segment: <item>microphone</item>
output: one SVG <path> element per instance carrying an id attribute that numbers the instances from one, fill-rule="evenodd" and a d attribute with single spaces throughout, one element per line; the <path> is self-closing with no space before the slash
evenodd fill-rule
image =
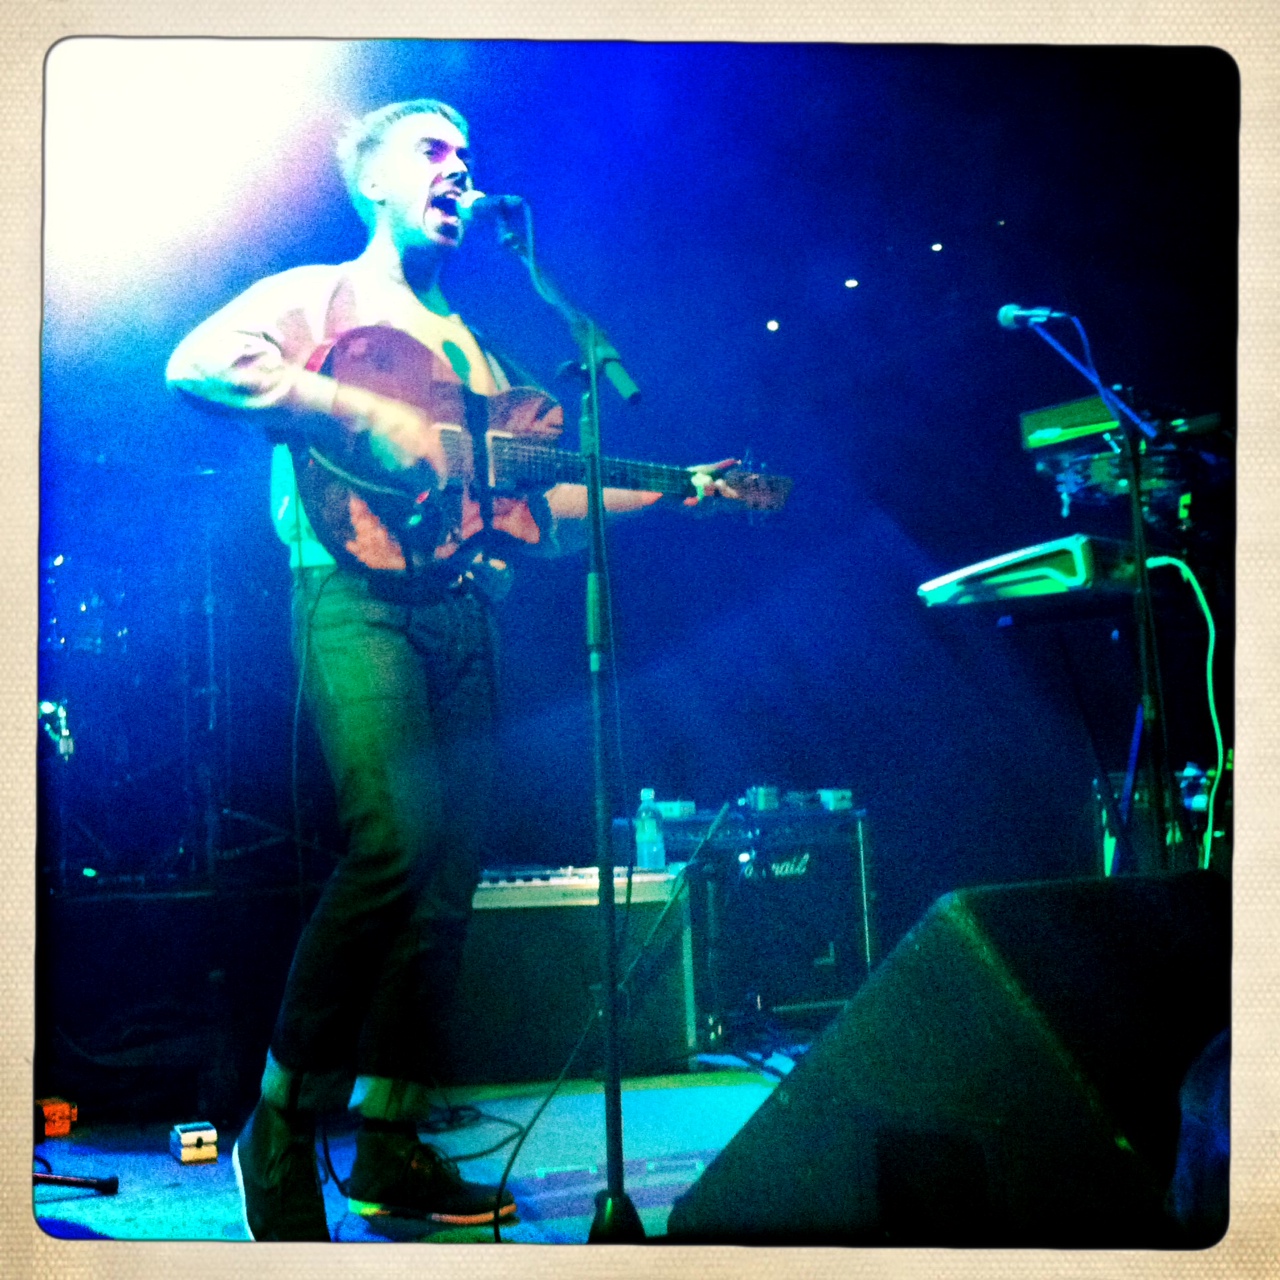
<path id="1" fill-rule="evenodd" d="M 1070 314 L 1043 307 L 1035 308 L 1024 308 L 1017 304 L 1010 303 L 1000 308 L 997 314 L 998 324 L 1007 329 L 1023 328 L 1041 324 L 1052 319 L 1068 319 Z"/>
<path id="2" fill-rule="evenodd" d="M 457 206 L 461 215 L 466 219 L 478 217 L 506 216 L 516 212 L 524 206 L 525 202 L 522 196 L 509 194 L 491 195 L 477 189 L 473 188 L 462 193 L 457 200 Z"/>

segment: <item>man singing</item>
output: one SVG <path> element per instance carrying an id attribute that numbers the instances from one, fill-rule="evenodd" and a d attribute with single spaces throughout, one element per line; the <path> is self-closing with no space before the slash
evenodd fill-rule
<path id="1" fill-rule="evenodd" d="M 482 581 L 501 567 L 469 552 L 464 539 L 480 517 L 470 502 L 424 557 L 324 460 L 333 439 L 363 439 L 377 459 L 431 476 L 422 498 L 449 510 L 441 489 L 448 468 L 440 425 L 412 403 L 326 371 L 326 355 L 350 331 L 378 325 L 414 339 L 442 385 L 491 397 L 508 385 L 502 370 L 445 302 L 440 271 L 463 240 L 470 159 L 466 121 L 443 102 L 421 99 L 382 107 L 350 126 L 338 143 L 338 157 L 350 197 L 370 231 L 366 250 L 344 265 L 305 265 L 259 281 L 195 329 L 175 350 L 166 369 L 169 385 L 208 401 L 259 416 L 277 441 L 272 468 L 272 514 L 294 570 L 293 643 L 303 689 L 334 784 L 347 846 L 298 942 L 268 1053 L 259 1100 L 232 1153 L 248 1230 L 257 1240 L 328 1240 L 314 1145 L 314 1113 L 345 1101 L 361 1117 L 349 1190 L 351 1210 L 367 1215 L 390 1213 L 455 1224 L 484 1223 L 515 1212 L 511 1195 L 463 1180 L 452 1162 L 418 1139 L 416 1123 L 428 1114 L 430 1085 L 442 1075 L 442 1035 L 482 861 L 482 829 L 494 782 L 492 731 L 496 700 L 493 623 Z M 492 500 L 488 521 L 545 551 L 558 549 L 568 522 L 586 516 L 585 488 L 562 483 L 541 494 Z M 635 510 L 659 499 L 658 493 L 608 489 L 606 510 Z M 737 495 L 704 473 L 702 494 Z"/>

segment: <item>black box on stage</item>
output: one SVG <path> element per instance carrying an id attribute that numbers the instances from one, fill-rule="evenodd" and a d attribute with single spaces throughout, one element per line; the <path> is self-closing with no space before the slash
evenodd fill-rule
<path id="1" fill-rule="evenodd" d="M 551 1081 L 557 1077 L 596 1006 L 601 967 L 601 938 L 595 868 L 564 868 L 523 873 L 487 873 L 475 896 L 450 1038 L 453 1081 L 467 1084 Z M 641 964 L 634 970 L 622 1011 L 621 1041 L 623 1073 L 632 1076 L 686 1070 L 697 1048 L 688 895 L 681 893 L 670 909 Z M 677 879 L 668 872 L 634 874 L 630 909 L 625 911 L 626 876 L 615 880 L 620 948 L 620 974 L 625 974 L 664 910 Z M 598 1073 L 603 1060 L 602 1037 L 597 1020 L 569 1078 L 589 1078 Z"/>
<path id="2" fill-rule="evenodd" d="M 705 1045 L 716 1040 L 728 1020 L 760 1014 L 818 1027 L 837 1012 L 866 978 L 871 962 L 866 818 L 863 810 L 783 809 L 768 811 L 737 810 L 698 857 L 702 872 L 690 876 L 696 990 Z M 697 815 L 696 819 L 663 823 L 668 850 L 702 840 L 713 815 Z"/>

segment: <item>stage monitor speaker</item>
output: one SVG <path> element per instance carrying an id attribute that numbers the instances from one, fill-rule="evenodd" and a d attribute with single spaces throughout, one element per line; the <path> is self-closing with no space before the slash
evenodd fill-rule
<path id="1" fill-rule="evenodd" d="M 1162 1209 L 1178 1149 L 1180 1083 L 1200 1051 L 1229 1021 L 1230 887 L 1213 872 L 1175 876 L 1036 883 L 962 890 L 939 899 L 877 969 L 847 1008 L 671 1211 L 667 1234 L 675 1241 L 1055 1247 L 1160 1247 L 1176 1243 Z"/>

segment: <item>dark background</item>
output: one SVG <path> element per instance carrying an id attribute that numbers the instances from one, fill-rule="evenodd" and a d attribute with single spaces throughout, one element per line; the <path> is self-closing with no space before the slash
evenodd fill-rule
<path id="1" fill-rule="evenodd" d="M 1125 536 L 1127 510 L 1078 506 L 1063 520 L 1053 485 L 1021 447 L 1017 413 L 1086 395 L 1088 386 L 1032 334 L 997 327 L 1001 304 L 1048 305 L 1083 317 L 1101 373 L 1160 417 L 1220 412 L 1234 431 L 1238 85 L 1235 64 L 1217 50 L 374 42 L 350 47 L 345 98 L 352 114 L 404 97 L 438 95 L 469 117 L 479 187 L 524 194 L 535 213 L 539 259 L 572 299 L 605 325 L 645 395 L 638 409 L 605 399 L 605 452 L 684 464 L 745 453 L 796 480 L 788 510 L 762 523 L 658 511 L 610 525 L 624 773 L 615 812 L 631 812 L 640 785 L 714 809 L 752 784 L 852 788 L 873 833 L 874 930 L 883 953 L 941 892 L 963 885 L 1092 874 L 1097 866 L 1089 788 L 1100 767 L 1123 770 L 1137 694 L 1129 612 L 1048 625 L 1000 627 L 978 610 L 925 611 L 915 591 L 926 579 L 992 555 L 1077 531 Z M 332 847 L 327 782 L 304 720 L 291 750 L 295 681 L 287 644 L 288 571 L 267 519 L 268 443 L 248 424 L 206 414 L 164 392 L 163 365 L 180 336 L 254 279 L 298 264 L 355 257 L 364 237 L 328 155 L 335 121 L 319 109 L 293 143 L 290 173 L 248 183 L 233 236 L 197 238 L 138 304 L 84 309 L 47 292 L 42 443 L 43 697 L 65 698 L 78 751 L 64 763 L 42 742 L 41 882 L 63 895 L 206 884 L 279 888 L 324 873 L 325 857 L 274 836 L 299 829 Z M 590 863 L 590 771 L 581 612 L 583 562 L 528 561 L 502 612 L 505 776 L 491 863 Z M 557 317 L 534 297 L 521 267 L 478 225 L 444 285 L 461 314 L 575 407 L 554 371 L 573 351 Z M 1214 763 L 1203 687 L 1204 629 L 1188 593 L 1171 584 L 1161 615 L 1173 766 Z M 1219 617 L 1219 707 L 1231 742 L 1233 490 L 1204 499 L 1187 545 Z M 202 768 L 228 817 L 205 829 Z M 208 728 L 210 634 L 219 718 Z"/>

